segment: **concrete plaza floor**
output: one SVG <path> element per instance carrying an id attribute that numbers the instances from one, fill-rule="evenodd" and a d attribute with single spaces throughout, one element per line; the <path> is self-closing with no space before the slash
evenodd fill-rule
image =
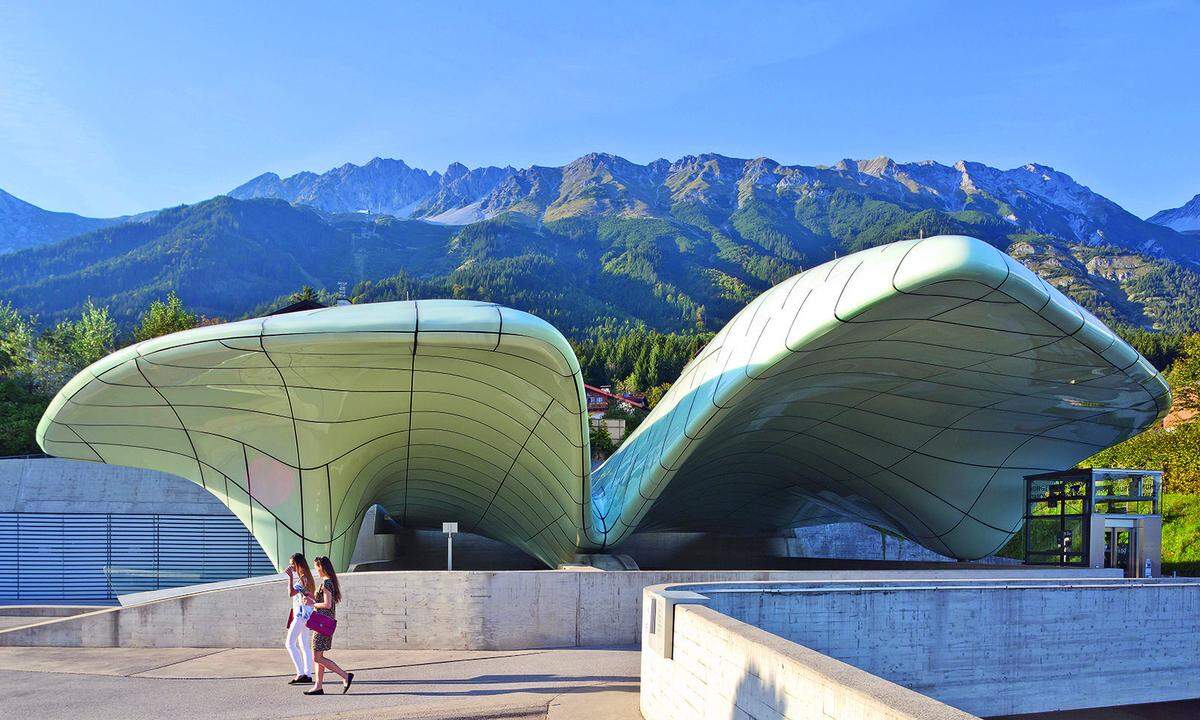
<path id="1" fill-rule="evenodd" d="M 270 718 L 335 718 L 339 720 L 385 720 L 415 718 L 546 718 L 550 720 L 629 720 L 641 717 L 638 708 L 639 658 L 637 647 L 546 649 L 511 651 L 420 651 L 336 650 L 328 654 L 343 667 L 357 674 L 351 691 L 343 696 L 337 676 L 327 675 L 325 697 L 303 697 L 303 687 L 285 685 L 293 669 L 283 649 L 0 648 L 0 670 L 6 672 L 9 688 L 3 701 L 4 717 L 46 720 L 127 720 L 202 717 L 206 720 Z"/>

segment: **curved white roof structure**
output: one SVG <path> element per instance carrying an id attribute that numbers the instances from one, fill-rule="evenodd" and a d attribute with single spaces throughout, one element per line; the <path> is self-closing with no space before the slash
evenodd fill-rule
<path id="1" fill-rule="evenodd" d="M 347 565 L 364 511 L 377 502 L 410 527 L 437 527 L 444 521 L 512 544 L 551 564 L 615 546 L 635 530 L 755 530 L 852 519 L 890 528 L 950 557 L 977 558 L 997 550 L 1021 524 L 1024 475 L 1064 468 L 1149 426 L 1170 407 L 1169 389 L 1154 368 L 1095 318 L 1008 256 L 977 239 L 945 236 L 886 245 L 835 260 L 789 279 L 754 300 L 693 360 L 661 402 L 609 460 L 589 475 L 586 408 L 578 363 L 565 338 L 531 315 L 492 304 L 443 300 L 335 307 L 199 328 L 130 346 L 85 369 L 57 395 L 39 425 L 38 443 L 53 455 L 166 470 L 204 485 L 241 517 L 277 565 L 299 550 Z"/>

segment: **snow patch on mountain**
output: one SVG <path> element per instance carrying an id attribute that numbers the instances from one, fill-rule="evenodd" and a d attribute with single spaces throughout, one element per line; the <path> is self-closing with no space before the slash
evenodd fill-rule
<path id="1" fill-rule="evenodd" d="M 465 206 L 445 211 L 436 215 L 424 217 L 425 221 L 437 224 L 456 226 L 466 225 L 488 219 L 488 215 L 482 211 L 482 201 L 477 201 Z"/>

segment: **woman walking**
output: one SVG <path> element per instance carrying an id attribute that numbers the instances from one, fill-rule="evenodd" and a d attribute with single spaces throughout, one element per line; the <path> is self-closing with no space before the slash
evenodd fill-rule
<path id="1" fill-rule="evenodd" d="M 306 596 L 311 596 L 316 590 L 313 577 L 305 557 L 300 552 L 291 556 L 290 562 L 286 570 L 292 607 L 288 622 L 285 645 L 295 668 L 296 674 L 289 684 L 311 684 L 313 680 L 312 632 L 305 624 L 313 610 L 305 601 Z"/>
<path id="2" fill-rule="evenodd" d="M 336 620 L 336 606 L 342 599 L 339 582 L 331 562 L 327 557 L 318 557 L 314 560 L 320 580 L 320 584 L 315 595 L 306 598 L 315 612 Z M 348 691 L 355 675 L 345 671 L 323 654 L 332 648 L 332 635 L 326 635 L 319 632 L 312 632 L 312 646 L 316 671 L 316 678 L 314 686 L 311 690 L 305 691 L 304 695 L 323 695 L 323 681 L 326 668 L 343 678 L 343 694 Z"/>

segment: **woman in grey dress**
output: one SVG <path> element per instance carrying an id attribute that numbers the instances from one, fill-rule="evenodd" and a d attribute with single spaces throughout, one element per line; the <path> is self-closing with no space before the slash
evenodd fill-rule
<path id="1" fill-rule="evenodd" d="M 317 557 L 314 562 L 317 572 L 319 581 L 316 595 L 305 600 L 312 605 L 314 612 L 336 619 L 336 606 L 342 599 L 339 582 L 330 560 L 326 557 Z M 316 666 L 316 677 L 314 687 L 303 694 L 310 695 L 323 695 L 323 681 L 326 668 L 343 679 L 343 694 L 348 691 L 355 675 L 344 671 L 331 659 L 323 654 L 332 648 L 332 636 L 313 631 L 312 638 L 313 659 Z"/>

